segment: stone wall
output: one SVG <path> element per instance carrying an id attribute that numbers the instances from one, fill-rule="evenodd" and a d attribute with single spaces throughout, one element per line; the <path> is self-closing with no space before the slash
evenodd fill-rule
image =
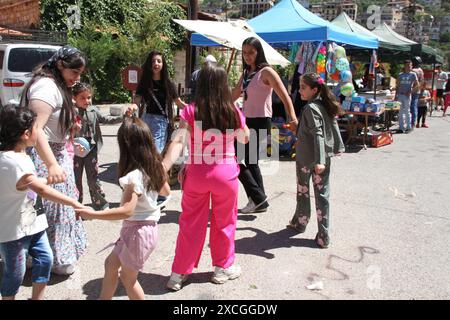
<path id="1" fill-rule="evenodd" d="M 0 25 L 5 25 L 13 27 L 22 28 L 38 28 L 40 20 L 40 9 L 39 0 L 0 0 Z"/>

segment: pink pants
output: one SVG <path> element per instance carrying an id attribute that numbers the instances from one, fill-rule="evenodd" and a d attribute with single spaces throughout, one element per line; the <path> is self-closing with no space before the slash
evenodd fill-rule
<path id="1" fill-rule="evenodd" d="M 193 268 L 198 266 L 205 240 L 210 210 L 210 202 L 212 202 L 211 207 L 210 237 L 209 241 L 213 266 L 227 268 L 234 263 L 235 253 L 235 235 L 237 216 L 238 182 L 239 167 L 236 163 L 233 164 L 216 164 L 212 165 L 198 164 L 191 164 L 186 167 L 186 176 L 182 198 L 182 213 L 179 219 L 179 231 L 172 271 L 179 274 L 188 274 L 192 273 Z"/>

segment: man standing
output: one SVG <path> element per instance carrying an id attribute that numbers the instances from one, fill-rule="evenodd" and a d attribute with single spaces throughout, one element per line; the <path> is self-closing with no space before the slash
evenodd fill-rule
<path id="1" fill-rule="evenodd" d="M 196 70 L 192 73 L 191 78 L 189 84 L 190 91 L 189 94 L 189 102 L 193 102 L 195 98 L 195 93 L 197 80 L 198 80 L 201 69 L 201 66 L 200 68 Z M 204 60 L 203 62 L 203 66 L 209 63 L 216 64 L 217 64 L 217 62 L 216 58 L 212 55 L 207 55 Z"/>
<path id="2" fill-rule="evenodd" d="M 418 82 L 416 73 L 412 72 L 412 64 L 411 60 L 406 60 L 404 66 L 404 72 L 399 75 L 397 81 L 397 87 L 395 96 L 395 100 L 398 100 L 401 104 L 399 115 L 399 133 L 410 133 L 413 126 L 411 120 L 411 115 L 410 111 L 411 103 L 411 96 L 413 91 L 417 90 Z"/>
<path id="3" fill-rule="evenodd" d="M 440 106 L 444 107 L 444 91 L 448 77 L 446 72 L 442 71 L 442 67 L 440 65 L 438 66 L 437 67 L 437 74 L 436 87 L 437 91 L 436 94 L 437 99 L 436 106 L 437 110 L 440 110 Z"/>
<path id="4" fill-rule="evenodd" d="M 417 57 L 412 58 L 412 65 L 413 67 L 412 72 L 413 72 L 417 75 L 418 81 L 418 86 L 416 90 L 413 90 L 411 98 L 411 105 L 410 109 L 411 115 L 411 126 L 412 124 L 411 130 L 413 130 L 415 126 L 415 122 L 417 118 L 418 108 L 418 104 L 420 93 L 420 88 L 422 88 L 422 84 L 424 81 L 424 73 L 420 65 L 422 62 L 421 58 L 419 56 L 415 56 Z"/>

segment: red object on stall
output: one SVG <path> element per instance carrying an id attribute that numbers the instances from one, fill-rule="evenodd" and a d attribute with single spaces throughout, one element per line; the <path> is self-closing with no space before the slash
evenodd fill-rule
<path id="1" fill-rule="evenodd" d="M 378 148 L 379 147 L 391 144 L 392 142 L 393 144 L 393 136 L 391 132 L 389 131 L 383 131 L 385 132 L 380 132 L 376 134 L 372 135 L 372 139 L 371 143 L 372 147 Z"/>

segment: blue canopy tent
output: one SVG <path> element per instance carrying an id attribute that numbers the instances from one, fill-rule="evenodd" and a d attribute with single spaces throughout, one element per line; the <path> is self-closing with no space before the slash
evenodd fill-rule
<path id="1" fill-rule="evenodd" d="M 267 42 L 276 46 L 282 45 L 285 47 L 291 43 L 295 43 L 309 41 L 331 41 L 352 46 L 373 49 L 378 48 L 378 39 L 375 37 L 368 37 L 354 34 L 344 29 L 334 25 L 309 11 L 302 6 L 295 0 L 283 0 L 267 11 L 248 21 L 248 23 L 257 34 Z M 193 34 L 191 38 L 191 44 L 198 46 L 213 46 L 217 44 L 199 34 Z"/>

